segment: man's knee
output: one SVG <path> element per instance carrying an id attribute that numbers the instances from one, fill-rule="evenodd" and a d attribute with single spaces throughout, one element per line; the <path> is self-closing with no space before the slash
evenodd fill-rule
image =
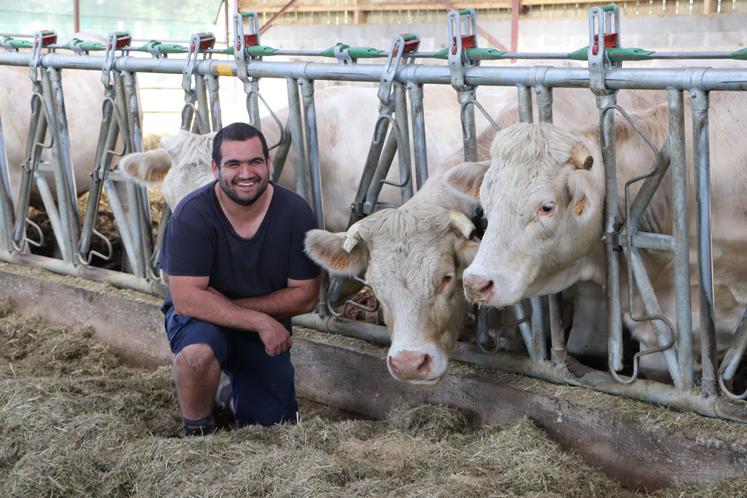
<path id="1" fill-rule="evenodd" d="M 190 344 L 182 349 L 175 357 L 175 367 L 179 369 L 185 369 L 195 373 L 202 374 L 207 373 L 213 369 L 217 370 L 221 369 L 219 363 L 211 347 L 207 344 Z"/>

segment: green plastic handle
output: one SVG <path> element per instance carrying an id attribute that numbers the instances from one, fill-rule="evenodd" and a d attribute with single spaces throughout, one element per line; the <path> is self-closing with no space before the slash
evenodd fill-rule
<path id="1" fill-rule="evenodd" d="M 10 38 L 5 41 L 9 44 L 11 48 L 15 49 L 28 48 L 32 48 L 33 45 L 30 41 L 26 40 L 14 39 Z"/>
<path id="2" fill-rule="evenodd" d="M 601 10 L 605 12 L 609 12 L 614 10 L 616 7 L 617 6 L 613 3 L 610 4 L 602 7 L 601 6 Z"/>
<path id="3" fill-rule="evenodd" d="M 355 59 L 362 58 L 375 58 L 382 57 L 386 56 L 386 52 L 382 50 L 374 48 L 368 47 L 351 47 L 347 50 L 350 57 Z"/>
<path id="4" fill-rule="evenodd" d="M 323 57 L 335 57 L 335 49 L 338 48 L 342 50 L 349 48 L 349 45 L 346 44 L 341 42 L 339 42 L 334 45 L 322 51 L 320 54 Z"/>
<path id="5" fill-rule="evenodd" d="M 256 13 L 254 12 L 244 12 L 240 13 L 241 17 L 256 17 Z"/>
<path id="6" fill-rule="evenodd" d="M 402 35 L 401 35 L 404 41 L 410 41 L 415 40 L 419 37 L 415 34 L 404 34 Z"/>
<path id="7" fill-rule="evenodd" d="M 612 62 L 621 61 L 636 61 L 651 60 L 654 53 L 653 51 L 637 48 L 611 48 L 606 51 L 609 58 Z M 567 59 L 574 60 L 585 61 L 588 57 L 588 46 L 567 54 Z"/>
<path id="8" fill-rule="evenodd" d="M 82 41 L 78 45 L 82 50 L 87 51 L 95 51 L 106 50 L 106 45 L 98 42 Z"/>
<path id="9" fill-rule="evenodd" d="M 256 45 L 255 46 L 247 47 L 245 48 L 246 54 L 252 57 L 268 56 L 273 55 L 277 52 L 277 49 L 268 46 Z"/>
<path id="10" fill-rule="evenodd" d="M 158 41 L 151 41 L 150 43 L 154 44 L 156 50 L 163 54 L 186 53 L 188 51 L 186 47 L 176 44 L 170 44 L 162 43 Z M 145 44 L 140 47 L 134 50 L 141 52 L 150 52 L 148 44 Z"/>
<path id="11" fill-rule="evenodd" d="M 503 59 L 505 52 L 497 49 L 489 48 L 474 48 L 472 49 L 467 49 L 466 52 L 467 58 L 471 60 L 494 60 Z M 440 59 L 448 60 L 449 47 L 440 50 L 434 53 L 434 57 Z"/>
<path id="12" fill-rule="evenodd" d="M 747 60 L 747 48 L 744 48 L 737 51 L 731 53 L 730 56 L 732 59 L 739 60 Z"/>
<path id="13" fill-rule="evenodd" d="M 456 12 L 461 15 L 465 15 L 470 14 L 473 9 L 469 8 L 462 8 L 464 9 L 460 9 Z"/>

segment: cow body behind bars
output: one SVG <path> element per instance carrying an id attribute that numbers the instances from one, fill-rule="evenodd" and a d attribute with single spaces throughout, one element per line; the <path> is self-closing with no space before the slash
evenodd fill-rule
<path id="1" fill-rule="evenodd" d="M 592 280 L 604 286 L 606 273 L 602 229 L 606 178 L 599 145 L 599 129 L 594 121 L 585 126 L 559 128 L 548 125 L 521 125 L 504 130 L 497 135 L 491 147 L 491 164 L 479 191 L 488 222 L 488 228 L 476 257 L 465 273 L 465 290 L 472 300 L 492 306 L 508 306 L 526 297 L 560 292 L 579 281 Z M 717 333 L 732 334 L 747 300 L 747 253 L 743 250 L 747 237 L 747 146 L 735 136 L 747 123 L 747 101 L 743 93 L 723 92 L 711 96 L 711 178 L 713 258 Z M 622 195 L 625 181 L 649 171 L 654 154 L 626 123 L 618 119 L 616 134 L 618 204 L 621 213 L 625 213 Z M 641 253 L 664 315 L 675 322 L 673 261 L 670 253 L 643 249 Z M 672 233 L 671 178 L 668 173 L 641 220 L 639 230 L 661 233 Z M 689 159 L 687 169 L 691 290 L 693 298 L 693 326 L 697 331 L 699 324 L 697 309 L 698 281 L 694 169 Z M 646 350 L 662 344 L 655 338 L 649 322 L 632 320 L 645 314 L 636 296 L 632 307 L 627 303 L 626 266 L 622 266 L 624 322 Z M 656 144 L 662 145 L 667 138 L 668 116 L 666 105 L 636 114 L 632 117 Z M 645 357 L 653 370 L 663 370 L 663 359 L 658 354 Z M 692 132 L 686 115 L 688 151 Z M 631 191 L 637 192 L 640 182 Z"/>

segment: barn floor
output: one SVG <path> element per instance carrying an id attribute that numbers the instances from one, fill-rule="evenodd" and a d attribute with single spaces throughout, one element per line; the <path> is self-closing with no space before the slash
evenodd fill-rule
<path id="1" fill-rule="evenodd" d="M 43 322 L 39 317 L 17 314 L 6 300 L 0 303 L 0 496 L 235 496 L 239 495 L 302 496 L 671 496 L 740 496 L 747 487 L 747 480 L 733 480 L 712 485 L 661 490 L 652 494 L 625 488 L 558 446 L 548 435 L 525 417 L 506 427 L 473 425 L 458 409 L 423 404 L 394 410 L 382 421 L 364 420 L 325 406 L 303 401 L 300 424 L 289 426 L 222 431 L 207 438 L 181 439 L 180 420 L 169 367 L 148 370 L 123 366 L 111 350 L 96 340 L 91 328 L 72 329 Z"/>

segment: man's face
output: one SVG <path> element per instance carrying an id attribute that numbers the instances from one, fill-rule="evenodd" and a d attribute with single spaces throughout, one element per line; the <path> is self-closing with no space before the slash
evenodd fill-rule
<path id="1" fill-rule="evenodd" d="M 257 136 L 243 141 L 223 141 L 221 145 L 221 164 L 217 165 L 213 162 L 213 171 L 223 192 L 232 200 L 238 204 L 248 206 L 254 203 L 265 191 L 269 182 L 269 166 L 263 154 L 261 142 Z"/>

